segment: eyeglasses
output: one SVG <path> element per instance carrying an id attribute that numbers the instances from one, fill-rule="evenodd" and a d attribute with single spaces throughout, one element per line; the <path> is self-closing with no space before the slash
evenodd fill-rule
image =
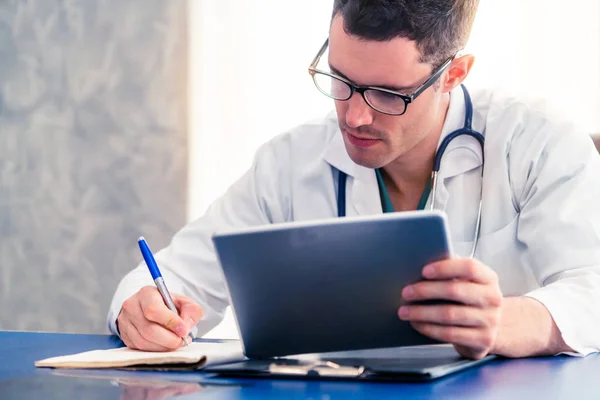
<path id="1" fill-rule="evenodd" d="M 385 88 L 369 86 L 357 86 L 345 78 L 326 72 L 320 70 L 316 68 L 321 58 L 328 46 L 328 39 L 327 39 L 309 67 L 309 73 L 312 77 L 315 84 L 319 91 L 325 95 L 336 100 L 345 101 L 349 100 L 355 92 L 360 93 L 367 104 L 373 109 L 384 114 L 398 116 L 404 114 L 409 103 L 413 102 L 416 98 L 434 83 L 441 75 L 453 60 L 454 56 L 448 59 L 439 67 L 434 72 L 431 76 L 410 95 L 391 90 Z"/>

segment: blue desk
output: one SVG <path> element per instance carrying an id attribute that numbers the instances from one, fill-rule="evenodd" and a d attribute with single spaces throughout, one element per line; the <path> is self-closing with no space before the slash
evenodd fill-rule
<path id="1" fill-rule="evenodd" d="M 262 399 L 275 398 L 298 399 L 343 399 L 366 398 L 385 399 L 389 398 L 448 399 L 600 399 L 600 355 L 592 355 L 583 359 L 563 357 L 515 360 L 501 360 L 429 383 L 358 383 L 352 382 L 236 379 L 232 380 L 218 379 L 199 372 L 168 372 L 93 370 L 69 370 L 35 369 L 34 360 L 95 349 L 105 349 L 123 346 L 120 340 L 112 336 L 11 332 L 0 332 L 0 400 L 24 399 L 121 399 L 125 400 L 156 399 L 179 397 L 187 399 L 205 398 L 234 399 Z"/>

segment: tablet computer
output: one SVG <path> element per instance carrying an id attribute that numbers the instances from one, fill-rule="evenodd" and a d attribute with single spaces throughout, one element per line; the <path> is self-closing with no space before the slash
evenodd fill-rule
<path id="1" fill-rule="evenodd" d="M 447 220 L 444 213 L 437 211 L 415 211 L 376 215 L 268 225 L 214 234 L 213 240 L 229 293 L 232 307 L 246 356 L 250 358 L 267 358 L 299 354 L 418 345 L 437 343 L 414 330 L 409 323 L 398 319 L 397 310 L 403 303 L 401 292 L 404 286 L 422 279 L 421 270 L 427 263 L 451 257 L 452 252 Z"/>

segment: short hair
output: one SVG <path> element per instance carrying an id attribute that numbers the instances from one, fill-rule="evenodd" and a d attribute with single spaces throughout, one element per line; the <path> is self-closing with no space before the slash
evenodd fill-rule
<path id="1" fill-rule="evenodd" d="M 341 14 L 344 21 L 344 29 L 346 33 L 366 40 L 383 41 L 389 41 L 396 37 L 403 37 L 415 41 L 421 54 L 421 62 L 428 63 L 436 67 L 454 55 L 466 45 L 470 34 L 479 0 L 334 0 L 333 13 L 332 19 Z"/>

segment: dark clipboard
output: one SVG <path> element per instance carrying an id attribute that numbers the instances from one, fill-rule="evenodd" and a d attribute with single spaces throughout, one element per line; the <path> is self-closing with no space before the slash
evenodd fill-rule
<path id="1" fill-rule="evenodd" d="M 385 381 L 407 382 L 414 381 L 429 381 L 462 371 L 491 361 L 496 357 L 491 355 L 479 360 L 466 359 L 458 355 L 451 346 L 415 346 L 409 347 L 345 352 L 325 353 L 308 357 L 290 357 L 260 360 L 254 359 L 206 368 L 204 372 L 215 373 L 224 377 L 244 377 L 278 379 L 295 379 Z"/>

